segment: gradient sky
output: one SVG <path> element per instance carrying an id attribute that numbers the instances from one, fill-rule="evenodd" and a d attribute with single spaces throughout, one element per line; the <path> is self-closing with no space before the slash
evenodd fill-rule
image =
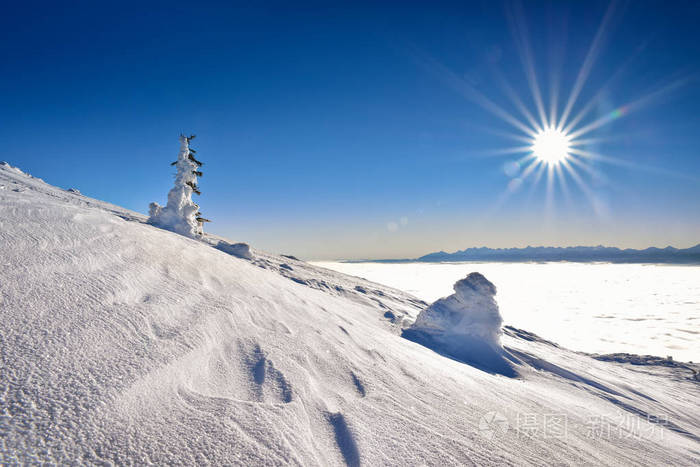
<path id="1" fill-rule="evenodd" d="M 2 58 L 0 132 L 5 160 L 45 181 L 145 213 L 151 201 L 165 202 L 181 132 L 198 134 L 193 146 L 204 163 L 199 202 L 211 232 L 270 251 L 312 259 L 416 257 L 437 250 L 451 251 L 474 246 L 505 247 L 533 245 L 692 246 L 700 241 L 700 2 L 685 2 L 466 2 L 306 3 L 266 3 L 255 6 L 208 2 L 26 2 L 4 4 L 0 25 Z M 579 181 L 568 174 L 555 178 L 548 197 L 545 180 L 526 179 L 515 189 L 523 169 L 513 165 L 523 154 L 504 154 L 503 149 L 523 145 L 509 137 L 519 131 L 492 111 L 483 98 L 521 120 L 513 95 L 535 114 L 537 110 L 525 71 L 530 63 L 546 106 L 554 94 L 560 114 L 588 55 L 590 66 L 572 114 L 594 101 L 582 124 L 608 118 L 609 122 L 589 134 L 585 150 L 602 156 L 578 171 Z"/>

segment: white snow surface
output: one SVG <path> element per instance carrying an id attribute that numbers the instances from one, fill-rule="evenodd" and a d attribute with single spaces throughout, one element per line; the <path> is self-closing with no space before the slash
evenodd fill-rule
<path id="1" fill-rule="evenodd" d="M 148 225 L 143 215 L 51 186 L 6 165 L 0 167 L 0 463 L 61 463 L 299 465 L 697 465 L 700 448 L 700 396 L 693 366 L 641 357 L 611 356 L 604 361 L 558 347 L 525 331 L 505 327 L 501 345 L 518 358 L 518 378 L 483 371 L 400 336 L 427 305 L 408 294 L 294 259 L 253 250 L 252 260 L 233 256 L 214 248 L 222 239 L 210 235 L 199 241 Z M 565 431 L 552 430 L 552 417 L 564 424 Z"/>

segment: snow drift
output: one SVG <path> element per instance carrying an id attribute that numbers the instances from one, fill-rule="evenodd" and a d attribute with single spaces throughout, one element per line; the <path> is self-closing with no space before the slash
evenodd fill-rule
<path id="1" fill-rule="evenodd" d="M 232 244 L 228 242 L 222 240 L 215 244 L 215 248 L 234 256 L 245 259 L 252 259 L 253 257 L 251 250 L 249 245 L 245 243 L 236 243 Z"/>
<path id="2" fill-rule="evenodd" d="M 454 294 L 438 300 L 419 314 L 414 324 L 403 332 L 403 336 L 437 351 L 473 365 L 483 370 L 515 377 L 517 373 L 508 359 L 516 360 L 502 348 L 500 341 L 502 320 L 495 298 L 497 288 L 481 274 L 474 272 L 454 284 Z"/>
<path id="3" fill-rule="evenodd" d="M 490 374 L 400 337 L 427 304 L 401 291 L 313 266 L 295 259 L 253 250 L 252 259 L 242 259 L 214 248 L 221 239 L 205 234 L 202 242 L 147 225 L 146 216 L 43 183 L 6 166 L 0 166 L 0 431 L 0 464 L 33 464 L 420 465 L 567 465 L 690 465 L 697 462 L 700 419 L 698 383 L 686 367 L 601 361 L 563 349 L 526 332 L 506 327 L 501 339 L 504 348 L 531 362 L 518 367 L 519 378 Z M 549 422 L 553 415 L 564 421 L 553 431 Z"/>

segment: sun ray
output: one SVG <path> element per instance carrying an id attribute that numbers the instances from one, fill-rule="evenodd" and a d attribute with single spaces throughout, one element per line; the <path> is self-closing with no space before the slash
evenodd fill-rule
<path id="1" fill-rule="evenodd" d="M 540 163 L 538 166 L 537 170 L 534 174 L 534 178 L 530 186 L 527 197 L 528 203 L 532 197 L 539 183 L 542 178 L 542 176 L 546 169 L 546 164 Z"/>
<path id="2" fill-rule="evenodd" d="M 546 218 L 549 219 L 553 216 L 555 204 L 554 203 L 554 196 L 553 169 L 553 165 L 547 165 L 546 172 L 547 170 L 546 179 L 546 187 L 545 202 Z"/>
<path id="3" fill-rule="evenodd" d="M 529 39 L 529 35 L 524 12 L 520 3 L 513 3 L 513 10 L 507 10 L 507 16 L 514 39 L 532 96 L 536 106 L 537 112 L 540 118 L 542 128 L 548 127 L 548 123 L 534 65 L 534 61 Z"/>
<path id="4" fill-rule="evenodd" d="M 564 161 L 561 165 L 572 178 L 575 182 L 584 192 L 584 194 L 589 194 L 591 190 L 575 169 L 568 161 Z"/>
<path id="5" fill-rule="evenodd" d="M 567 163 L 562 164 L 577 185 L 581 190 L 589 201 L 590 202 L 594 212 L 598 217 L 603 217 L 600 204 L 598 200 L 593 192 L 590 188 L 575 170 L 572 166 Z"/>
<path id="6" fill-rule="evenodd" d="M 587 101 L 583 108 L 573 117 L 566 122 L 561 122 L 562 125 L 566 124 L 562 131 L 569 133 L 595 106 L 597 104 L 605 97 L 608 90 L 615 82 L 623 76 L 627 69 L 646 47 L 649 41 L 646 41 L 636 49 L 634 53 L 625 60 L 606 81 L 595 94 L 592 98 Z"/>
<path id="7" fill-rule="evenodd" d="M 588 52 L 582 64 L 559 122 L 556 127 L 560 129 L 563 128 L 572 109 L 590 73 L 592 68 L 600 53 L 605 37 L 609 23 L 618 4 L 614 0 L 609 6 L 593 39 Z"/>
<path id="8" fill-rule="evenodd" d="M 554 122 L 556 122 L 557 118 L 557 108 L 559 88 L 558 82 L 558 78 L 556 78 L 556 84 L 551 85 L 550 90 L 550 100 L 549 123 L 549 127 L 554 126 Z"/>
<path id="9" fill-rule="evenodd" d="M 549 25 L 549 62 L 550 66 L 549 81 L 549 126 L 555 126 L 557 119 L 557 113 L 560 90 L 561 78 L 561 71 L 563 67 L 564 60 L 567 42 L 567 34 L 565 33 L 566 25 L 566 20 L 561 23 L 561 30 L 555 35 L 553 25 L 550 20 Z"/>
<path id="10" fill-rule="evenodd" d="M 572 208 L 573 204 L 572 199 L 566 178 L 563 171 L 561 166 L 566 164 L 566 160 L 561 164 L 559 164 L 554 167 L 556 174 L 556 178 L 559 182 L 562 192 L 564 196 L 565 203 L 568 208 Z"/>
<path id="11" fill-rule="evenodd" d="M 443 64 L 432 58 L 416 52 L 416 55 L 423 66 L 445 83 L 468 100 L 478 105 L 487 111 L 526 134 L 532 134 L 532 130 L 501 107 L 474 88 Z"/>
<path id="12" fill-rule="evenodd" d="M 506 155 L 528 153 L 531 149 L 531 145 L 521 146 L 490 150 L 482 151 L 482 154 L 489 156 L 493 156 Z"/>
<path id="13" fill-rule="evenodd" d="M 629 166 L 634 166 L 635 163 L 628 161 L 623 161 L 623 160 L 610 157 L 590 151 L 575 148 L 571 148 L 570 153 L 575 154 L 587 159 L 612 163 L 629 164 Z"/>
<path id="14" fill-rule="evenodd" d="M 574 140 L 570 141 L 570 146 L 573 147 L 589 146 L 589 145 L 613 141 L 617 140 L 617 138 L 611 137 L 596 137 L 592 138 L 581 138 Z"/>
<path id="15" fill-rule="evenodd" d="M 655 100 L 688 83 L 692 78 L 686 77 L 675 80 L 659 89 L 655 90 L 640 98 L 617 108 L 605 115 L 577 130 L 570 133 L 571 138 L 575 139 L 603 126 L 633 111 L 648 105 Z"/>
<path id="16" fill-rule="evenodd" d="M 700 182 L 700 178 L 687 173 L 670 170 L 659 167 L 634 162 L 627 160 L 604 155 L 594 152 L 576 149 L 572 149 L 571 153 L 581 156 L 587 159 L 603 162 L 609 164 L 641 171 L 658 174 Z"/>
<path id="17" fill-rule="evenodd" d="M 567 159 L 567 163 L 575 165 L 579 168 L 587 173 L 592 177 L 598 179 L 602 179 L 603 177 L 602 173 L 594 168 L 590 164 L 586 164 L 582 161 L 577 158 L 575 154 L 571 154 L 569 158 Z"/>
<path id="18" fill-rule="evenodd" d="M 533 161 L 523 170 L 521 174 L 520 179 L 524 181 L 529 177 L 540 163 L 541 162 L 533 158 Z"/>
<path id="19" fill-rule="evenodd" d="M 541 129 L 535 118 L 522 101 L 505 77 L 497 70 L 493 70 L 494 73 L 500 85 L 513 104 L 528 122 L 531 127 L 531 132 L 535 133 Z"/>
<path id="20" fill-rule="evenodd" d="M 519 177 L 514 178 L 500 195 L 492 210 L 496 213 L 507 200 L 529 177 L 539 165 L 545 165 L 530 155 L 528 158 L 533 160 L 524 168 Z M 517 179 L 518 181 L 515 188 L 512 182 Z"/>
<path id="21" fill-rule="evenodd" d="M 536 186 L 539 183 L 546 168 L 546 164 L 539 164 L 538 167 L 536 174 L 535 172 L 535 177 L 532 183 Z"/>
<path id="22" fill-rule="evenodd" d="M 533 156 L 532 161 L 521 173 L 520 177 L 513 178 L 506 188 L 499 196 L 490 211 L 493 213 L 497 212 L 505 203 L 520 187 L 533 171 L 534 169 L 539 163 Z M 514 185 L 511 183 L 516 179 L 519 181 Z"/>
<path id="23" fill-rule="evenodd" d="M 537 161 L 536 157 L 531 153 L 529 153 L 524 156 L 516 161 L 516 162 L 522 166 L 524 163 L 531 159 Z"/>
<path id="24" fill-rule="evenodd" d="M 520 133 L 512 133 L 508 131 L 505 131 L 483 125 L 477 125 L 470 123 L 467 128 L 473 128 L 491 134 L 495 136 L 500 136 L 521 143 L 532 144 L 532 136 L 525 136 Z"/>

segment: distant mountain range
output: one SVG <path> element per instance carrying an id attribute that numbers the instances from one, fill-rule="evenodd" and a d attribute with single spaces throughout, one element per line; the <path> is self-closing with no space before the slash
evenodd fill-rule
<path id="1" fill-rule="evenodd" d="M 641 250 L 599 246 L 549 247 L 501 248 L 494 249 L 485 247 L 475 248 L 470 248 L 452 253 L 442 251 L 428 254 L 414 261 L 429 262 L 479 261 L 507 261 L 511 262 L 548 261 L 560 261 L 583 262 L 599 261 L 621 263 L 700 263 L 700 244 L 686 249 L 678 249 L 670 246 L 663 248 L 652 247 Z"/>

